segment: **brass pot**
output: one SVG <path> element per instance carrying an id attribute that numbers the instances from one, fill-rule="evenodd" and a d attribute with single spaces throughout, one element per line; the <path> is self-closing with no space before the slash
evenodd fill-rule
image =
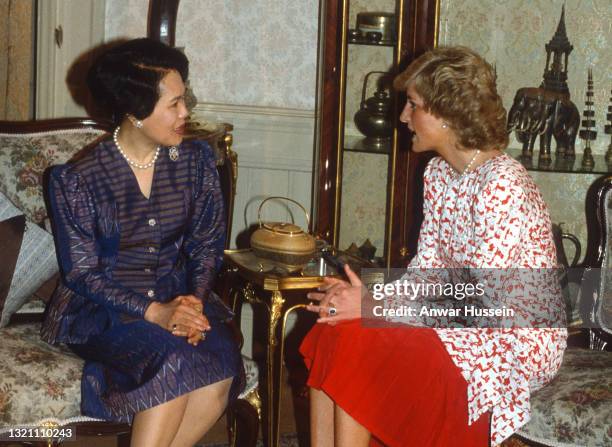
<path id="1" fill-rule="evenodd" d="M 283 197 L 269 197 L 261 202 L 258 211 L 258 219 L 259 227 L 252 235 L 250 241 L 251 248 L 256 255 L 270 261 L 291 272 L 300 270 L 311 260 L 315 253 L 315 238 L 293 223 L 279 222 L 261 222 L 261 211 L 264 204 L 271 199 L 281 199 L 289 201 L 299 206 L 305 214 L 308 226 L 310 226 L 310 219 L 308 213 L 301 204 L 291 199 Z"/>
<path id="2" fill-rule="evenodd" d="M 369 32 L 373 32 L 380 33 L 382 42 L 392 42 L 396 40 L 396 22 L 394 13 L 384 12 L 361 12 L 357 14 L 356 27 L 363 35 Z"/>
<path id="3" fill-rule="evenodd" d="M 363 82 L 360 110 L 354 115 L 354 120 L 357 127 L 365 136 L 369 138 L 371 143 L 377 143 L 388 139 L 393 135 L 394 125 L 392 114 L 392 102 L 391 98 L 386 90 L 382 88 L 378 88 L 373 97 L 365 98 L 368 80 L 371 74 L 380 74 L 385 75 L 385 72 L 373 71 L 366 74 Z"/>

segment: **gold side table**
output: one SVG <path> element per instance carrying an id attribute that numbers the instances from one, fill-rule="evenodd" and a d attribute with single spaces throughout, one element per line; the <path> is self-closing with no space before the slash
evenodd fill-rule
<path id="1" fill-rule="evenodd" d="M 225 250 L 225 262 L 228 268 L 234 272 L 241 279 L 239 287 L 234 286 L 230 292 L 230 304 L 236 312 L 240 314 L 238 306 L 244 302 L 263 305 L 269 314 L 267 339 L 266 410 L 266 419 L 264 427 L 264 439 L 267 446 L 278 447 L 282 372 L 282 362 L 284 354 L 284 339 L 286 322 L 289 313 L 306 305 L 306 291 L 316 288 L 323 283 L 323 277 L 299 275 L 282 276 L 270 271 L 272 267 L 253 255 L 251 249 L 245 250 Z M 289 298 L 283 296 L 283 292 L 289 291 L 305 291 L 300 295 L 303 299 L 294 294 Z M 280 340 L 277 336 L 277 328 L 280 321 Z"/>

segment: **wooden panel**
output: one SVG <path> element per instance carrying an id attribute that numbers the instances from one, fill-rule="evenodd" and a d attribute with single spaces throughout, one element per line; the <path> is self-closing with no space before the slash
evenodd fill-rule
<path id="1" fill-rule="evenodd" d="M 289 176 L 288 197 L 290 197 L 302 204 L 310 214 L 311 207 L 312 185 L 312 172 L 302 172 L 292 171 Z M 300 216 L 300 226 L 302 221 Z M 311 223 L 311 229 L 313 224 Z"/>
<path id="2" fill-rule="evenodd" d="M 390 264 L 394 266 L 403 266 L 416 254 L 419 230 L 422 222 L 423 186 L 422 180 L 425 167 L 428 161 L 433 157 L 433 153 L 417 154 L 411 152 L 411 135 L 404 124 L 399 121 L 399 114 L 406 101 L 405 94 L 400 93 L 397 98 L 396 125 L 398 132 L 395 174 L 393 189 L 394 202 L 392 211 L 390 210 L 392 221 L 390 239 Z M 408 3 L 403 20 L 405 29 L 404 39 L 401 46 L 401 52 L 399 66 L 399 71 L 403 70 L 417 57 L 436 45 L 438 0 L 415 0 Z"/>
<path id="3" fill-rule="evenodd" d="M 0 0 L 0 119 L 6 119 L 6 105 L 8 84 L 9 48 L 9 5 L 11 0 Z"/>
<path id="4" fill-rule="evenodd" d="M 323 79 L 321 84 L 322 92 L 321 98 L 322 104 L 320 119 L 320 144 L 317 171 L 317 197 L 315 231 L 326 238 L 330 243 L 334 241 L 335 228 L 337 223 L 335 218 L 340 207 L 337 182 L 341 175 L 338 164 L 338 137 L 339 139 L 338 123 L 342 122 L 339 115 L 340 67 L 340 59 L 342 27 L 340 25 L 340 20 L 342 16 L 342 0 L 328 0 L 325 4 L 325 10 L 321 12 L 325 15 L 323 43 L 324 47 L 323 58 Z"/>
<path id="5" fill-rule="evenodd" d="M 257 213 L 262 200 L 269 196 L 280 196 L 287 195 L 289 187 L 289 172 L 270 169 L 247 169 L 249 178 L 248 189 L 248 200 L 245 212 L 248 224 L 253 224 L 257 223 Z M 288 219 L 288 213 L 284 201 L 269 201 L 263 206 L 261 216 L 264 221 L 284 221 Z"/>
<path id="6" fill-rule="evenodd" d="M 176 19 L 179 4 L 179 0 L 150 0 L 147 25 L 147 36 L 160 41 L 170 46 L 174 46 L 175 42 Z"/>

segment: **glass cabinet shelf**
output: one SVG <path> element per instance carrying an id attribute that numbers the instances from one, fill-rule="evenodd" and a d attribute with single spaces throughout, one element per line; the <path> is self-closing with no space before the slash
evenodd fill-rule
<path id="1" fill-rule="evenodd" d="M 532 158 L 528 159 L 523 158 L 521 149 L 510 148 L 506 150 L 507 154 L 522 163 L 526 169 L 531 171 L 564 173 L 583 174 L 590 174 L 603 175 L 612 173 L 612 163 L 607 163 L 604 155 L 594 155 L 594 165 L 591 169 L 582 167 L 582 154 L 576 154 L 575 159 L 567 159 L 562 155 L 551 154 L 552 159 L 550 163 L 541 165 L 538 161 L 539 153 L 535 152 Z"/>
<path id="2" fill-rule="evenodd" d="M 374 154 L 382 154 L 386 155 L 390 153 L 392 148 L 392 143 L 391 138 L 380 143 L 372 144 L 367 138 L 359 136 L 352 136 L 346 135 L 344 142 L 344 150 L 346 151 L 367 153 Z"/>
<path id="3" fill-rule="evenodd" d="M 356 45 L 379 46 L 383 46 L 392 47 L 396 46 L 397 41 L 377 41 L 377 42 L 369 40 L 364 37 L 360 37 L 362 38 L 353 38 L 348 40 L 348 44 L 351 45 Z"/>

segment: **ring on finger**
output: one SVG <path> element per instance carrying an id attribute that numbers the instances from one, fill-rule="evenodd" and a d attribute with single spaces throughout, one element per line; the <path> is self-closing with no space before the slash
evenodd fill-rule
<path id="1" fill-rule="evenodd" d="M 172 324 L 171 328 L 172 332 L 176 331 L 177 329 L 177 324 Z"/>
<path id="2" fill-rule="evenodd" d="M 333 316 L 337 315 L 338 312 L 336 307 L 334 307 L 332 306 L 328 308 L 328 315 L 333 317 Z"/>

